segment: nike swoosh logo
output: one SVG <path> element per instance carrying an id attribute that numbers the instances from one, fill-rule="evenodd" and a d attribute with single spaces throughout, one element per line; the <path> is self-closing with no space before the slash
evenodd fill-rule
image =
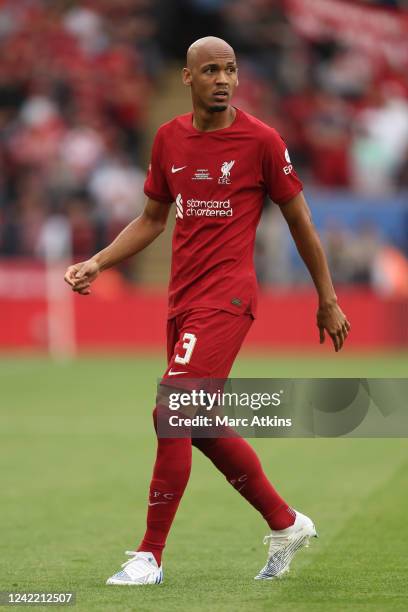
<path id="1" fill-rule="evenodd" d="M 162 504 L 166 504 L 169 502 L 165 502 L 164 501 L 160 502 L 153 502 L 155 503 L 148 502 L 148 506 L 152 506 Z"/>
<path id="2" fill-rule="evenodd" d="M 175 169 L 174 164 L 171 169 L 172 174 L 173 173 L 176 173 L 186 168 L 188 166 L 185 166 L 176 168 Z"/>
<path id="3" fill-rule="evenodd" d="M 174 372 L 170 369 L 168 373 L 169 376 L 173 376 L 183 374 L 189 373 L 185 371 L 178 371 Z"/>

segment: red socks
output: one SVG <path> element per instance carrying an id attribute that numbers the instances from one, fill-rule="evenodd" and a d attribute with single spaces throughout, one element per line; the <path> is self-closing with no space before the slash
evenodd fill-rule
<path id="1" fill-rule="evenodd" d="M 272 530 L 284 529 L 292 525 L 295 520 L 295 513 L 279 495 L 267 478 L 263 471 L 260 461 L 253 448 L 242 437 L 227 437 L 214 439 L 196 438 L 192 440 L 193 445 L 203 452 L 224 475 L 233 487 L 253 506 L 260 512 Z"/>
<path id="2" fill-rule="evenodd" d="M 244 498 L 260 512 L 272 530 L 280 530 L 291 526 L 295 520 L 295 513 L 279 495 L 264 474 L 261 464 L 254 450 L 243 438 L 235 436 L 215 439 L 199 438 L 158 438 L 157 454 L 151 483 L 147 519 L 147 529 L 138 550 L 153 553 L 159 566 L 167 537 L 190 475 L 192 452 L 192 444 L 205 454 Z M 157 407 L 153 414 L 156 431 L 157 431 Z"/>
<path id="3" fill-rule="evenodd" d="M 192 450 L 190 438 L 180 438 L 176 439 L 164 438 L 158 438 L 157 454 L 150 487 L 147 518 L 147 528 L 143 539 L 137 551 L 151 552 L 160 566 L 162 552 L 171 526 L 190 475 Z M 153 412 L 154 425 L 157 432 L 157 411 L 162 408 L 158 405 Z"/>

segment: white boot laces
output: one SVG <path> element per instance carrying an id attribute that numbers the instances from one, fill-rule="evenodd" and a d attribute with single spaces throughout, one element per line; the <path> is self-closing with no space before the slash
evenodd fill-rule
<path id="1" fill-rule="evenodd" d="M 138 556 L 140 560 L 147 562 L 146 563 L 150 565 L 148 561 L 144 556 L 140 556 L 138 552 L 136 551 L 125 551 L 125 554 L 130 557 L 130 558 L 121 565 L 122 568 L 124 568 L 134 561 Z"/>
<path id="2" fill-rule="evenodd" d="M 263 544 L 265 545 L 269 544 L 269 552 L 268 550 L 269 557 L 280 550 L 286 545 L 287 545 L 289 540 L 288 534 L 282 535 L 276 534 L 278 533 L 274 533 L 264 537 Z"/>

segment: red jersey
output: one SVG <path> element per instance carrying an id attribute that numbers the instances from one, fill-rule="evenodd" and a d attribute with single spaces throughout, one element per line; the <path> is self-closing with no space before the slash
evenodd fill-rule
<path id="1" fill-rule="evenodd" d="M 177 117 L 159 128 L 153 145 L 151 162 L 145 184 L 145 195 L 159 202 L 176 204 L 176 220 L 173 239 L 171 274 L 169 289 L 169 319 L 191 308 L 203 307 L 220 309 L 237 314 L 248 312 L 255 315 L 257 288 L 253 259 L 256 230 L 261 215 L 264 199 L 267 193 L 276 204 L 284 204 L 302 190 L 302 185 L 294 170 L 285 144 L 276 130 L 237 108 L 236 117 L 230 127 L 205 133 L 194 128 L 191 113 Z"/>

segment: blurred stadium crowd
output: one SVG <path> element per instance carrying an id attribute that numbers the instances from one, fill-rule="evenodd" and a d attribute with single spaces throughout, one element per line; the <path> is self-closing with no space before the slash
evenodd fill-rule
<path id="1" fill-rule="evenodd" d="M 142 210 L 146 124 L 150 103 L 159 90 L 163 70 L 182 61 L 187 46 L 197 37 L 212 34 L 224 37 L 235 47 L 240 61 L 240 86 L 234 103 L 276 127 L 284 137 L 300 175 L 309 187 L 345 191 L 355 196 L 390 198 L 408 188 L 408 60 L 363 50 L 334 36 L 304 36 L 296 26 L 295 11 L 304 0 L 113 0 L 0 0 L 0 257 L 41 257 L 42 234 L 47 219 L 56 214 L 68 219 L 73 232 L 74 258 L 85 258 L 101 247 Z M 326 239 L 336 279 L 342 282 L 369 283 L 372 276 L 371 266 L 384 238 L 369 224 L 363 224 L 353 233 L 330 227 Z M 273 212 L 267 212 L 260 233 L 257 262 L 260 279 L 266 283 L 282 282 L 291 277 L 287 261 L 274 266 L 278 273 L 268 274 L 270 256 L 279 259 L 280 227 Z M 338 7 L 387 7 L 387 13 L 407 25 L 408 0 L 361 1 L 327 0 Z M 407 244 L 397 244 L 401 258 Z"/>

